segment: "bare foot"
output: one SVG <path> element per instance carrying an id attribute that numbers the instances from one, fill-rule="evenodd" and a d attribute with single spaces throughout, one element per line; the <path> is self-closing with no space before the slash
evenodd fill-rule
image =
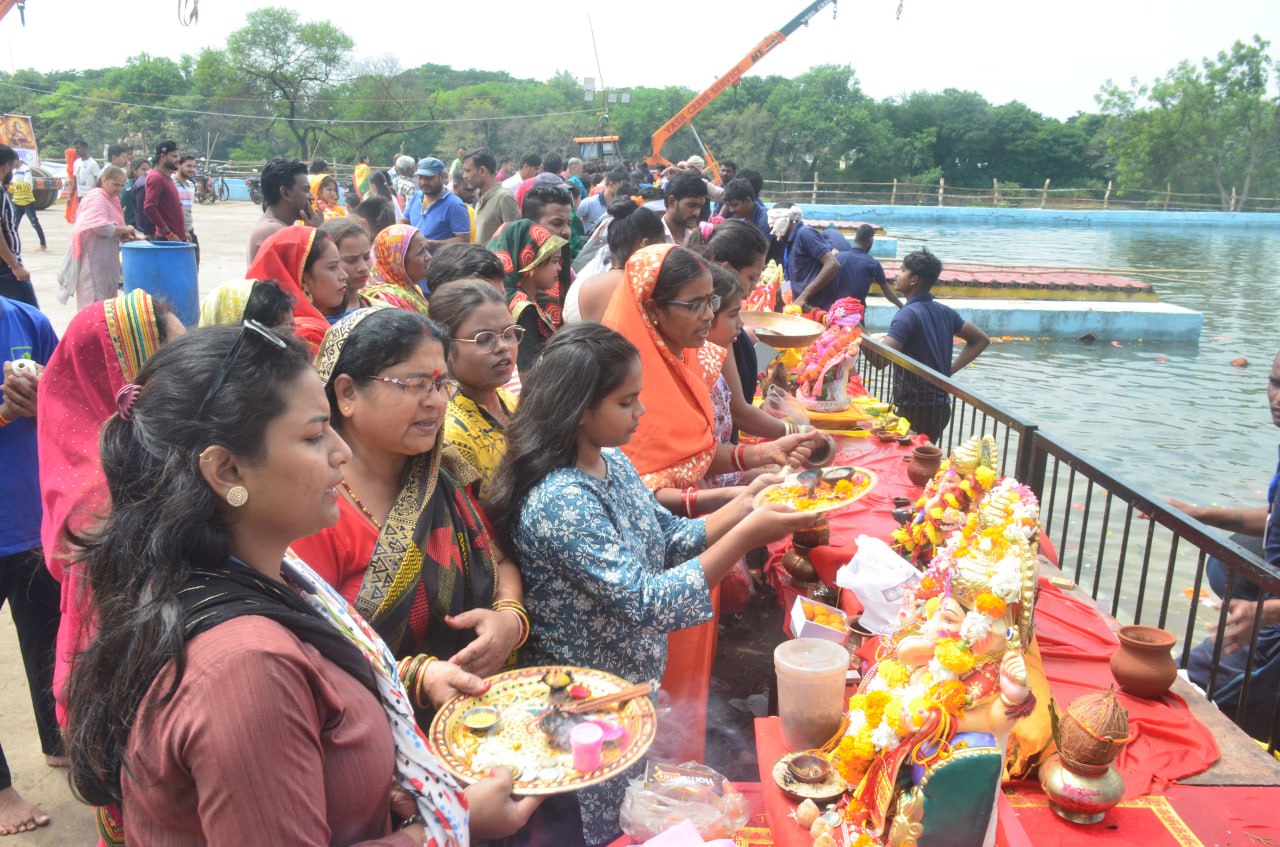
<path id="1" fill-rule="evenodd" d="M 0 836 L 6 836 L 30 831 L 48 824 L 51 819 L 38 806 L 25 800 L 12 786 L 0 791 Z"/>
<path id="2" fill-rule="evenodd" d="M 70 768 L 70 760 L 69 756 L 65 755 L 56 756 L 52 755 L 45 755 L 45 759 L 47 766 L 54 768 Z"/>

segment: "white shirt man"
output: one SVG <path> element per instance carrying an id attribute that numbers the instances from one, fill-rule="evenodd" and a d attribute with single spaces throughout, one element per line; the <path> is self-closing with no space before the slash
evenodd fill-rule
<path id="1" fill-rule="evenodd" d="M 101 166 L 91 157 L 76 159 L 73 170 L 79 197 L 83 198 L 96 187 L 102 172 Z"/>

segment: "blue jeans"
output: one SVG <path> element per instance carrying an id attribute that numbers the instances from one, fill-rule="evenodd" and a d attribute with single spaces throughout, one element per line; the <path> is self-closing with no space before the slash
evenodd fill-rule
<path id="1" fill-rule="evenodd" d="M 34 307 L 40 308 L 31 281 L 19 281 L 8 267 L 0 267 L 0 296 L 26 303 Z"/>
<path id="2" fill-rule="evenodd" d="M 1211 556 L 1206 563 L 1206 574 L 1211 588 L 1218 597 L 1226 599 L 1227 569 L 1217 558 Z M 1233 586 L 1231 599 L 1256 600 L 1260 594 L 1257 586 L 1238 576 Z M 1263 538 L 1236 533 L 1230 536 L 1229 540 L 1261 557 L 1263 556 Z"/>

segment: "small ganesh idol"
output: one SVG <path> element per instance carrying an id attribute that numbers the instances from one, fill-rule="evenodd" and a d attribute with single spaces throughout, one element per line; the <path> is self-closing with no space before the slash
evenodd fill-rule
<path id="1" fill-rule="evenodd" d="M 996 485 L 938 552 L 915 593 L 919 621 L 888 641 L 883 658 L 870 670 L 849 706 L 847 731 L 832 755 L 839 772 L 853 788 L 844 813 L 860 843 L 968 847 L 991 842 L 994 831 L 994 810 L 1008 734 L 1017 720 L 1034 708 L 1022 653 L 1029 640 L 1035 588 L 1037 510 L 1032 492 L 1008 478 Z"/>

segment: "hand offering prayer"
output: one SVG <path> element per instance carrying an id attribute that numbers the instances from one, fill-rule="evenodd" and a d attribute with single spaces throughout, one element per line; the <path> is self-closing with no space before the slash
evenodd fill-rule
<path id="1" fill-rule="evenodd" d="M 464 670 L 451 661 L 436 660 L 430 663 L 422 675 L 418 692 L 413 693 L 413 699 L 419 703 L 428 703 L 437 708 L 456 695 L 479 695 L 488 690 L 489 685 L 482 678 Z"/>
<path id="2" fill-rule="evenodd" d="M 820 515 L 806 512 L 798 512 L 787 506 L 774 503 L 764 503 L 749 514 L 743 523 L 753 535 L 757 544 L 762 545 L 778 540 L 810 526 L 819 520 Z"/>
<path id="3" fill-rule="evenodd" d="M 490 676 L 500 670 L 519 642 L 521 634 L 520 620 L 514 614 L 486 609 L 472 609 L 455 616 L 446 617 L 446 624 L 455 629 L 475 629 L 477 638 L 451 658 L 451 662 L 482 677 Z"/>
<path id="4" fill-rule="evenodd" d="M 753 467 L 763 467 L 771 465 L 785 465 L 799 468 L 815 448 L 816 450 L 823 439 L 820 432 L 815 432 L 796 433 L 754 446 L 755 455 L 752 463 Z"/>
<path id="5" fill-rule="evenodd" d="M 508 837 L 522 828 L 542 801 L 542 797 L 528 797 L 517 799 L 512 796 L 513 774 L 508 768 L 496 768 L 491 776 L 468 787 L 465 791 L 470 813 L 470 834 L 475 839 L 495 839 Z"/>

